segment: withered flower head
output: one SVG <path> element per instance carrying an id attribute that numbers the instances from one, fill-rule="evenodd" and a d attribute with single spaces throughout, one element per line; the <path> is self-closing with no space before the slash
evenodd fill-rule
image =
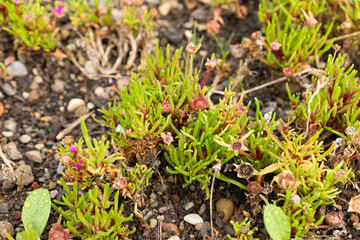
<path id="1" fill-rule="evenodd" d="M 127 184 L 127 180 L 123 177 L 118 177 L 120 178 L 115 179 L 113 183 L 113 187 L 116 189 L 121 190 L 125 188 Z"/>
<path id="2" fill-rule="evenodd" d="M 169 146 L 173 141 L 174 140 L 170 132 L 166 133 L 163 132 L 160 134 L 163 140 L 163 142 Z"/>
<path id="3" fill-rule="evenodd" d="M 62 140 L 62 142 L 66 145 L 72 145 L 74 140 L 72 136 L 65 136 Z"/>
<path id="4" fill-rule="evenodd" d="M 334 227 L 332 226 L 337 226 L 341 224 L 343 219 L 341 215 L 339 213 L 335 212 L 331 212 L 325 215 L 325 221 L 329 226 Z"/>
<path id="5" fill-rule="evenodd" d="M 279 174 L 275 180 L 276 181 L 277 181 L 280 187 L 281 188 L 285 190 L 291 190 L 295 188 L 296 186 L 296 180 L 292 171 L 288 170 L 284 170 L 283 172 Z"/>
<path id="6" fill-rule="evenodd" d="M 240 178 L 249 179 L 253 174 L 257 172 L 254 168 L 253 165 L 247 162 L 244 162 L 238 165 L 236 164 L 233 165 L 237 168 L 237 176 Z"/>
<path id="7" fill-rule="evenodd" d="M 360 213 L 360 195 L 356 195 L 358 196 L 355 196 L 351 198 L 349 203 L 349 207 L 347 211 L 350 212 Z"/>
<path id="8" fill-rule="evenodd" d="M 261 186 L 258 182 L 254 181 L 250 181 L 252 182 L 249 182 L 247 186 L 247 190 L 251 193 L 257 195 L 261 192 Z"/>
<path id="9" fill-rule="evenodd" d="M 71 159 L 72 158 L 68 155 L 62 155 L 59 160 L 61 160 L 59 161 L 66 165 L 70 163 Z"/>
<path id="10" fill-rule="evenodd" d="M 274 189 L 273 185 L 267 182 L 264 182 L 263 187 L 261 189 L 261 193 L 265 194 L 266 195 L 270 194 L 273 190 Z"/>
<path id="11" fill-rule="evenodd" d="M 59 224 L 57 224 L 52 228 L 50 229 L 49 236 L 48 240 L 65 240 L 70 239 L 70 237 L 69 230 L 66 229 Z"/>

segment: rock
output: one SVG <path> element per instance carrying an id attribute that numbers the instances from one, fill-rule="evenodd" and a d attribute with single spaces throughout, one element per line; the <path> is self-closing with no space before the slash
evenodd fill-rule
<path id="1" fill-rule="evenodd" d="M 7 96 L 14 96 L 16 94 L 16 90 L 14 90 L 14 89 L 10 84 L 6 82 L 7 83 L 3 83 L 2 86 L 1 86 L 4 92 Z"/>
<path id="2" fill-rule="evenodd" d="M 24 76 L 28 75 L 28 71 L 26 67 L 22 62 L 18 61 L 14 61 L 6 68 L 7 72 L 8 75 L 11 76 L 15 77 L 16 76 Z"/>
<path id="3" fill-rule="evenodd" d="M 38 76 L 35 76 L 33 81 L 39 84 L 42 84 L 44 81 L 41 76 L 37 75 Z"/>
<path id="4" fill-rule="evenodd" d="M 229 220 L 233 214 L 234 210 L 234 205 L 233 201 L 227 198 L 220 198 L 216 203 L 215 207 L 217 212 L 223 212 L 224 214 L 224 216 L 222 220 L 224 222 L 230 221 Z"/>
<path id="5" fill-rule="evenodd" d="M 150 218 L 151 217 L 153 216 L 153 212 L 151 209 L 144 217 L 143 219 L 146 223 Z"/>
<path id="6" fill-rule="evenodd" d="M 56 198 L 56 197 L 59 192 L 59 191 L 55 189 L 55 190 L 50 191 L 49 195 L 50 193 L 50 198 L 52 199 Z"/>
<path id="7" fill-rule="evenodd" d="M 233 227 L 231 223 L 229 223 L 224 226 L 224 230 L 226 233 L 227 234 L 231 236 L 234 236 L 235 234 L 234 228 Z"/>
<path id="8" fill-rule="evenodd" d="M 0 206 L 0 214 L 5 214 L 9 213 L 8 203 L 1 203 Z"/>
<path id="9" fill-rule="evenodd" d="M 177 44 L 175 43 L 180 43 L 182 41 L 183 37 L 183 32 L 176 30 L 178 29 L 173 28 L 169 28 L 168 30 L 164 32 L 165 37 L 171 42 Z"/>
<path id="10" fill-rule="evenodd" d="M 18 151 L 17 146 L 14 142 L 10 142 L 2 148 L 4 149 L 4 150 L 11 160 L 18 160 L 22 158 L 22 154 Z"/>
<path id="11" fill-rule="evenodd" d="M 55 79 L 54 83 L 51 86 L 52 91 L 59 93 L 62 93 L 64 91 L 66 83 L 63 81 L 59 79 Z"/>
<path id="12" fill-rule="evenodd" d="M 169 209 L 168 206 L 162 206 L 164 207 L 160 207 L 158 210 L 160 214 L 163 214 Z"/>
<path id="13" fill-rule="evenodd" d="M 203 223 L 198 223 L 196 224 L 195 225 L 195 229 L 198 231 L 202 231 L 204 227 Z"/>
<path id="14" fill-rule="evenodd" d="M 35 145 L 35 149 L 39 150 L 39 151 L 43 149 L 45 146 L 43 143 L 39 143 Z"/>
<path id="15" fill-rule="evenodd" d="M 161 225 L 164 231 L 167 232 L 168 230 L 175 233 L 178 237 L 180 234 L 178 227 L 175 224 L 171 223 L 169 223 L 161 222 Z"/>
<path id="16" fill-rule="evenodd" d="M 89 110 L 86 106 L 82 106 L 78 108 L 77 108 L 75 112 L 74 111 L 74 116 L 79 117 L 84 115 L 85 114 L 89 112 Z"/>
<path id="17" fill-rule="evenodd" d="M 86 106 L 86 105 L 85 101 L 79 98 L 74 98 L 70 100 L 67 107 L 67 111 L 70 113 L 74 113 L 77 109 L 81 107 Z"/>
<path id="18" fill-rule="evenodd" d="M 99 97 L 106 98 L 104 99 L 109 99 L 109 97 L 110 97 L 108 93 L 106 93 L 104 88 L 100 87 L 97 87 L 94 91 L 95 95 Z"/>
<path id="19" fill-rule="evenodd" d="M 66 40 L 70 35 L 70 31 L 67 29 L 63 28 L 62 30 L 61 28 L 61 38 L 62 40 Z"/>
<path id="20" fill-rule="evenodd" d="M 115 22 L 118 22 L 122 20 L 123 18 L 123 12 L 116 8 L 113 8 L 112 11 L 112 17 Z"/>
<path id="21" fill-rule="evenodd" d="M 96 74 L 96 71 L 93 66 L 91 62 L 92 61 L 87 61 L 86 60 L 85 65 L 84 67 L 87 74 Z"/>
<path id="22" fill-rule="evenodd" d="M 146 3 L 155 5 L 159 5 L 160 4 L 160 0 L 145 0 Z"/>
<path id="23" fill-rule="evenodd" d="M 26 186 L 30 184 L 34 181 L 34 177 L 32 173 L 31 167 L 28 165 L 20 165 L 15 171 L 14 173 L 17 178 L 17 182 L 16 183 L 17 185 Z"/>
<path id="24" fill-rule="evenodd" d="M 9 138 L 13 136 L 15 134 L 13 132 L 9 131 L 3 131 L 1 132 L 3 136 L 4 137 Z"/>
<path id="25" fill-rule="evenodd" d="M 32 161 L 36 163 L 42 163 L 42 157 L 40 151 L 36 150 L 31 150 L 33 151 L 29 151 L 25 153 L 25 157 Z"/>
<path id="26" fill-rule="evenodd" d="M 167 1 L 168 2 L 163 2 L 159 7 L 158 9 L 160 14 L 163 16 L 167 16 L 169 13 L 171 9 L 171 3 Z"/>
<path id="27" fill-rule="evenodd" d="M 196 205 L 192 202 L 188 202 L 183 205 L 185 206 L 183 206 L 186 211 L 191 209 L 191 208 L 195 206 Z"/>
<path id="28" fill-rule="evenodd" d="M 169 238 L 166 240 L 181 240 L 179 236 L 174 235 Z"/>
<path id="29" fill-rule="evenodd" d="M 25 144 L 30 142 L 32 138 L 30 138 L 32 137 L 26 134 L 22 135 L 19 137 L 19 140 L 20 142 Z"/>
<path id="30" fill-rule="evenodd" d="M 200 209 L 198 213 L 200 215 L 206 211 L 206 205 L 204 202 L 200 207 Z"/>
<path id="31" fill-rule="evenodd" d="M 11 223 L 7 221 L 0 221 L 0 236 L 4 239 L 6 239 L 5 235 L 2 233 L 6 232 L 12 236 L 16 235 L 15 234 L 14 228 L 13 227 Z"/>
<path id="32" fill-rule="evenodd" d="M 91 110 L 95 108 L 95 107 L 94 103 L 90 102 L 89 101 L 86 105 L 87 109 Z"/>
<path id="33" fill-rule="evenodd" d="M 71 51 L 72 52 L 76 50 L 77 48 L 75 43 L 69 43 L 69 44 L 65 46 L 67 50 Z"/>
<path id="34" fill-rule="evenodd" d="M 151 218 L 149 223 L 150 227 L 151 228 L 155 228 L 157 225 L 157 219 L 153 218 Z"/>
<path id="35" fill-rule="evenodd" d="M 9 120 L 4 121 L 4 128 L 9 131 L 15 132 L 16 130 L 17 125 L 16 121 L 15 121 L 12 119 L 7 119 Z"/>
<path id="36" fill-rule="evenodd" d="M 27 99 L 27 101 L 31 104 L 36 104 L 38 101 L 40 97 L 40 96 L 37 90 L 31 90 Z"/>
<path id="37" fill-rule="evenodd" d="M 3 99 L 5 97 L 3 93 L 1 91 L 0 93 L 0 99 Z"/>
<path id="38" fill-rule="evenodd" d="M 193 213 L 192 214 L 188 214 L 184 216 L 184 221 L 185 221 L 193 225 L 195 225 L 199 223 L 203 223 L 203 219 L 197 214 Z"/>
<path id="39" fill-rule="evenodd" d="M 51 190 L 55 189 L 57 185 L 56 186 L 56 182 L 50 181 L 49 184 L 48 189 Z"/>
<path id="40" fill-rule="evenodd" d="M 39 89 L 39 83 L 35 81 L 31 81 L 33 82 L 31 83 L 29 88 L 32 90 L 36 90 Z"/>

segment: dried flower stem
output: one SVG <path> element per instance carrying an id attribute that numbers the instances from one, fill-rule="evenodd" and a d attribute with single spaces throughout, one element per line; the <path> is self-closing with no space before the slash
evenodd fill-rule
<path id="1" fill-rule="evenodd" d="M 5 154 L 3 153 L 2 148 L 0 145 L 0 156 L 4 162 L 9 168 L 9 170 L 10 168 L 13 173 L 14 171 L 14 170 L 12 166 L 16 166 L 15 163 L 8 159 L 7 158 Z"/>

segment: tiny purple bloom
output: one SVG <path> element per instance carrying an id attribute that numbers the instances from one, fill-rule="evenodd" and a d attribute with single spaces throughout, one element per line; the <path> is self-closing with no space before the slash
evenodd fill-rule
<path id="1" fill-rule="evenodd" d="M 124 81 L 124 84 L 127 85 L 129 84 L 129 77 L 127 75 Z"/>
<path id="2" fill-rule="evenodd" d="M 77 147 L 74 145 L 72 145 L 69 149 L 70 152 L 73 153 L 77 152 Z"/>
<path id="3" fill-rule="evenodd" d="M 140 20 L 142 17 L 141 13 L 138 13 L 138 19 Z"/>
<path id="4" fill-rule="evenodd" d="M 15 0 L 15 3 L 17 4 L 22 0 Z"/>
<path id="5" fill-rule="evenodd" d="M 78 164 L 76 164 L 76 168 L 79 170 L 83 167 Z"/>
<path id="6" fill-rule="evenodd" d="M 57 15 L 57 17 L 60 17 L 62 13 L 63 9 L 63 6 L 60 5 L 56 10 L 55 8 L 55 12 Z"/>

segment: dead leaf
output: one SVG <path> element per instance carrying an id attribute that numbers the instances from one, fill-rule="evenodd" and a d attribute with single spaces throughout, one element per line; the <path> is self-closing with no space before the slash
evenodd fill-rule
<path id="1" fill-rule="evenodd" d="M 13 62 L 15 61 L 15 56 L 10 56 L 6 57 L 4 61 L 4 65 L 7 66 Z"/>
<path id="2" fill-rule="evenodd" d="M 351 198 L 349 203 L 349 207 L 347 211 L 349 212 L 353 212 L 360 213 L 360 195 L 356 195 L 358 196 L 355 196 Z"/>

